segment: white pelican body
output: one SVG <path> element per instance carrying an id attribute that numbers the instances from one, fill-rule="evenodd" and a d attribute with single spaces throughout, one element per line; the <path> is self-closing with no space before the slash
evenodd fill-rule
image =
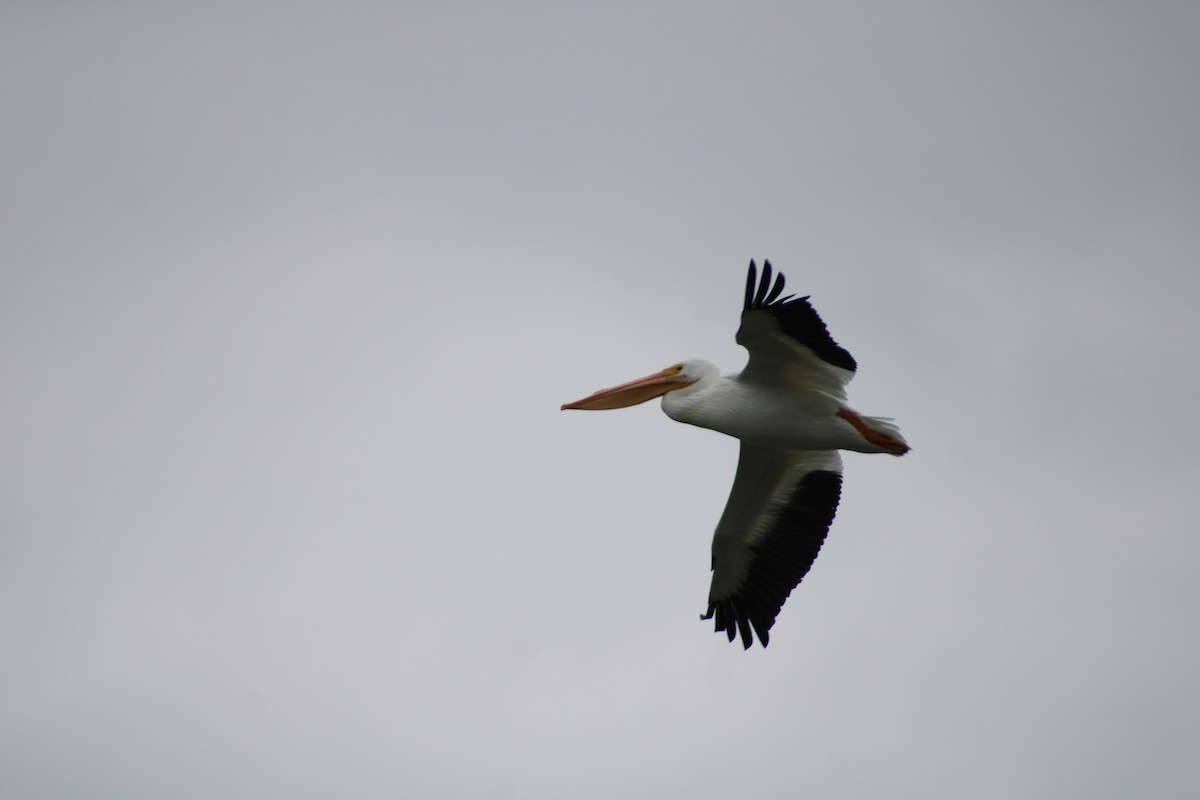
<path id="1" fill-rule="evenodd" d="M 718 367 L 708 362 L 691 359 L 682 363 L 686 374 L 702 375 L 694 384 L 663 394 L 661 404 L 665 413 L 674 420 L 724 433 L 752 445 L 771 448 L 806 450 L 850 450 L 867 453 L 885 453 L 893 450 L 865 439 L 853 425 L 836 415 L 840 411 L 849 410 L 845 403 L 821 391 L 783 385 L 763 385 L 745 379 L 743 375 L 718 375 Z M 876 427 L 893 428 L 884 420 L 860 416 L 859 420 L 870 420 Z"/>
<path id="2" fill-rule="evenodd" d="M 742 441 L 739 462 L 731 493 L 713 539 L 713 579 L 706 618 L 715 617 L 716 630 L 725 632 L 731 642 L 738 633 L 748 650 L 756 633 L 763 647 L 784 601 L 815 560 L 836 511 L 843 474 L 839 450 L 904 455 L 910 448 L 889 419 L 862 416 L 846 404 L 845 386 L 857 370 L 855 360 L 833 340 L 806 298 L 779 298 L 785 282 L 781 273 L 772 285 L 770 263 L 765 261 L 761 284 L 753 260 L 749 269 L 742 321 L 736 340 L 750 351 L 750 361 L 741 374 L 722 376 L 715 364 L 690 359 L 641 379 L 598 392 L 562 408 L 593 410 L 620 408 L 662 396 L 662 409 L 672 419 L 732 436 Z"/>

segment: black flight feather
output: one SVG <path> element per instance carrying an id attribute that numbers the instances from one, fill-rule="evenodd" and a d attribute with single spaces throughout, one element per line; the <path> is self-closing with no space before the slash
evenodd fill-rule
<path id="1" fill-rule="evenodd" d="M 828 470 L 814 470 L 803 477 L 777 515 L 770 532 L 760 541 L 750 546 L 751 558 L 747 574 L 738 588 L 728 596 L 711 603 L 702 619 L 715 618 L 715 631 L 726 633 L 730 643 L 740 634 L 744 648 L 749 650 L 755 633 L 764 648 L 769 642 L 769 632 L 791 591 L 802 581 L 819 553 L 835 515 L 840 496 L 842 477 L 840 473 Z"/>
<path id="2" fill-rule="evenodd" d="M 809 349 L 819 358 L 834 366 L 853 372 L 858 368 L 855 359 L 832 338 L 820 317 L 810 304 L 808 296 L 793 299 L 794 295 L 778 298 L 785 286 L 785 279 L 782 273 L 777 274 L 773 287 L 771 281 L 773 271 L 769 261 L 764 261 L 762 281 L 758 280 L 755 262 L 751 261 L 749 266 L 743 314 L 760 311 L 770 314 L 777 322 L 783 334 Z"/>

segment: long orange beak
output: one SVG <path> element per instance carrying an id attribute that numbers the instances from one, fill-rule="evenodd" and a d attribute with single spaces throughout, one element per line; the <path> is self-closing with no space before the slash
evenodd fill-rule
<path id="1" fill-rule="evenodd" d="M 645 377 L 607 389 L 599 391 L 582 399 L 561 406 L 561 410 L 575 409 L 584 410 L 606 410 L 626 407 L 642 403 L 695 382 L 694 379 L 680 378 L 678 368 L 670 368 Z"/>

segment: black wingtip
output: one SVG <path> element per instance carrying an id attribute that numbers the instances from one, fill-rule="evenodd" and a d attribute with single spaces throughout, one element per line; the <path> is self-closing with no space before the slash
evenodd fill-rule
<path id="1" fill-rule="evenodd" d="M 783 272 L 776 273 L 769 260 L 764 260 L 761 281 L 757 280 L 758 276 L 756 265 L 752 259 L 748 273 L 743 313 L 764 311 L 776 318 L 784 334 L 811 350 L 817 357 L 833 366 L 852 372 L 856 372 L 857 364 L 853 357 L 833 339 L 820 317 L 809 302 L 809 296 L 797 297 L 793 294 L 782 295 L 787 284 Z"/>
<path id="2" fill-rule="evenodd" d="M 757 274 L 757 268 L 753 258 L 749 263 L 743 311 L 748 311 L 752 306 Z"/>
<path id="3" fill-rule="evenodd" d="M 759 277 L 756 262 L 751 260 L 749 266 L 746 285 L 743 311 L 747 311 L 784 303 L 792 296 L 778 300 L 786 285 L 786 279 L 782 272 L 776 273 L 769 260 L 764 260 L 760 281 Z"/>
<path id="4" fill-rule="evenodd" d="M 777 299 L 784 289 L 786 281 L 782 272 L 777 274 L 777 275 L 773 286 L 767 296 L 765 300 L 767 304 L 772 304 Z"/>
<path id="5" fill-rule="evenodd" d="M 769 638 L 768 630 L 771 622 L 760 618 L 753 608 L 741 602 L 736 597 L 728 600 L 716 603 L 710 602 L 705 613 L 699 618 L 703 620 L 714 619 L 714 631 L 719 634 L 723 633 L 731 644 L 739 638 L 744 650 L 750 650 L 756 638 L 765 646 Z"/>
<path id="6" fill-rule="evenodd" d="M 751 621 L 754 631 L 761 645 L 765 648 L 769 641 L 769 628 L 771 623 L 766 621 L 763 617 L 761 613 L 752 616 Z"/>
<path id="7" fill-rule="evenodd" d="M 762 278 L 759 284 L 754 300 L 754 307 L 761 307 L 765 301 L 772 279 L 772 268 L 769 261 L 764 260 Z"/>

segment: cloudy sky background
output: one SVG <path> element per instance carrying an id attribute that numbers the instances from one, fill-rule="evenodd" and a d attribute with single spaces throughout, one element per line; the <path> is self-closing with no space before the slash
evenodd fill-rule
<path id="1" fill-rule="evenodd" d="M 171 4 L 6 3 L 0 37 L 0 643 L 0 796 L 19 798 L 769 797 L 1180 798 L 1200 780 L 1196 394 L 1200 383 L 1200 13 L 1191 3 L 915 4 Z M 747 261 L 769 257 L 861 363 L 851 400 L 864 413 L 897 417 L 915 450 L 906 459 L 848 455 L 842 509 L 816 567 L 788 602 L 766 650 L 731 647 L 704 622 L 710 537 L 734 473 L 736 442 L 668 421 L 653 404 L 613 413 L 560 413 L 560 403 L 692 356 L 740 369 L 745 354 L 733 342 Z"/>

